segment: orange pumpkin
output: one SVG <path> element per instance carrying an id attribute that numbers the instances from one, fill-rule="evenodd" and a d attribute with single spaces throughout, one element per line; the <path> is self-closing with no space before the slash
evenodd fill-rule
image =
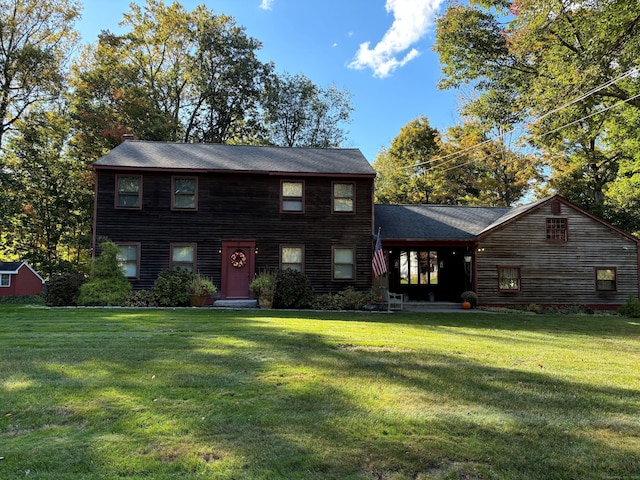
<path id="1" fill-rule="evenodd" d="M 467 301 L 463 302 L 462 303 L 462 308 L 465 309 L 471 309 L 471 303 Z"/>

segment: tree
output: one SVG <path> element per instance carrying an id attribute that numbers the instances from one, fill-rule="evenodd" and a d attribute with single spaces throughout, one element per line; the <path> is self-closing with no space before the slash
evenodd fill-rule
<path id="1" fill-rule="evenodd" d="M 259 107 L 264 94 L 265 83 L 272 70 L 272 64 L 259 61 L 256 53 L 262 46 L 259 41 L 246 35 L 243 27 L 237 26 L 233 17 L 223 15 L 215 16 L 201 6 L 196 13 L 196 40 L 197 48 L 193 64 L 198 67 L 193 69 L 193 89 L 197 94 L 194 107 L 185 121 L 185 129 L 184 140 L 211 143 L 224 143 L 261 137 L 263 133 L 259 123 Z"/>
<path id="2" fill-rule="evenodd" d="M 76 143 L 84 151 L 90 151 L 91 146 L 100 145 L 100 151 L 92 152 L 96 157 L 106 148 L 111 148 L 121 142 L 123 134 L 128 133 L 145 140 L 186 141 L 218 143 L 249 141 L 264 136 L 260 123 L 259 106 L 264 94 L 264 84 L 272 69 L 272 64 L 259 62 L 256 51 L 261 48 L 260 42 L 246 35 L 244 28 L 237 26 L 233 17 L 217 15 L 202 5 L 189 13 L 177 1 L 168 6 L 161 0 L 148 0 L 144 6 L 132 3 L 121 24 L 130 30 L 122 36 L 103 31 L 96 46 L 89 47 L 74 66 L 73 93 L 74 110 L 79 123 Z"/>
<path id="3" fill-rule="evenodd" d="M 0 148 L 6 132 L 32 108 L 55 99 L 60 95 L 64 81 L 63 66 L 71 51 L 76 39 L 76 33 L 72 26 L 79 15 L 79 4 L 74 0 L 4 0 L 0 5 Z"/>
<path id="4" fill-rule="evenodd" d="M 406 124 L 393 140 L 390 148 L 379 153 L 373 165 L 379 174 L 376 180 L 376 203 L 433 203 L 457 205 L 500 205 L 509 206 L 520 200 L 531 189 L 531 185 L 539 176 L 540 161 L 511 149 L 507 144 L 508 136 L 489 132 L 488 125 L 477 121 L 450 128 L 445 136 L 441 136 L 437 130 L 431 127 L 425 117 L 420 117 Z"/>
<path id="5" fill-rule="evenodd" d="M 296 146 L 326 148 L 340 146 L 347 136 L 342 125 L 348 122 L 353 108 L 350 103 L 351 95 L 347 90 L 340 90 L 333 85 L 323 90 L 302 74 L 292 75 L 285 73 L 272 77 L 268 83 L 264 107 L 265 113 L 265 121 L 273 142 L 278 145 L 290 147 Z"/>
<path id="6" fill-rule="evenodd" d="M 123 271 L 118 263 L 119 247 L 114 243 L 109 241 L 105 241 L 100 244 L 100 255 L 94 259 L 89 277 L 86 283 L 81 284 L 77 301 L 78 305 L 121 306 L 123 305 L 127 296 L 132 290 L 131 284 L 127 279 Z"/>
<path id="7" fill-rule="evenodd" d="M 432 174 L 430 168 L 432 159 L 438 156 L 440 152 L 440 134 L 436 129 L 431 127 L 426 117 L 419 117 L 401 128 L 400 132 L 392 141 L 390 148 L 382 151 L 376 156 L 373 166 L 378 173 L 375 191 L 375 201 L 381 203 L 437 203 L 446 202 L 445 195 L 440 186 L 442 182 L 442 177 Z"/>
<path id="8" fill-rule="evenodd" d="M 443 156 L 445 160 L 442 165 L 445 170 L 456 171 L 457 183 L 465 186 L 459 202 L 474 205 L 511 206 L 521 200 L 541 178 L 541 169 L 542 163 L 536 156 L 523 154 L 511 147 L 512 135 L 499 127 L 489 130 L 486 123 L 475 121 L 468 121 L 460 126 L 450 127 L 443 145 Z"/>
<path id="9" fill-rule="evenodd" d="M 570 197 L 575 190 L 569 189 L 580 178 L 581 199 L 578 204 L 591 211 L 604 213 L 610 185 L 621 179 L 620 165 L 627 164 L 632 153 L 616 140 L 612 132 L 624 130 L 624 116 L 637 117 L 640 106 L 640 81 L 637 72 L 637 53 L 640 48 L 640 3 L 621 0 L 602 1 L 590 0 L 580 2 L 564 0 L 472 0 L 469 5 L 450 4 L 443 16 L 438 20 L 435 49 L 440 56 L 444 77 L 440 84 L 443 89 L 469 84 L 480 94 L 465 106 L 470 111 L 489 107 L 510 115 L 512 123 L 523 122 L 531 145 L 539 149 L 553 171 L 549 186 Z M 640 133 L 628 132 L 637 138 Z"/>
<path id="10" fill-rule="evenodd" d="M 90 241 L 92 188 L 90 175 L 84 163 L 67 155 L 66 143 L 69 137 L 69 121 L 62 110 L 34 111 L 15 123 L 17 131 L 8 143 L 5 159 L 5 168 L 10 180 L 10 188 L 6 191 L 15 210 L 7 224 L 5 249 L 15 256 L 26 259 L 47 276 L 57 272 L 78 268 L 85 261 Z"/>

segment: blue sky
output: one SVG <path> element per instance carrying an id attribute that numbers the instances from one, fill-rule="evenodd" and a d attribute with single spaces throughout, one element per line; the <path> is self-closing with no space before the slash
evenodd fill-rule
<path id="1" fill-rule="evenodd" d="M 348 141 L 342 146 L 359 148 L 371 163 L 382 146 L 386 148 L 406 123 L 422 115 L 428 118 L 431 125 L 443 132 L 458 121 L 456 93 L 435 88 L 441 74 L 438 57 L 432 50 L 435 32 L 433 23 L 435 15 L 443 12 L 444 0 L 180 0 L 181 4 L 190 11 L 202 3 L 216 13 L 234 16 L 238 25 L 244 26 L 248 35 L 257 38 L 264 45 L 258 56 L 264 61 L 273 61 L 278 72 L 302 73 L 319 86 L 326 87 L 333 84 L 352 93 L 353 116 L 348 126 Z M 77 25 L 84 43 L 94 43 L 101 29 L 116 32 L 123 13 L 129 11 L 130 0 L 83 0 L 84 6 L 81 20 Z M 145 4 L 144 0 L 137 0 L 133 3 Z"/>

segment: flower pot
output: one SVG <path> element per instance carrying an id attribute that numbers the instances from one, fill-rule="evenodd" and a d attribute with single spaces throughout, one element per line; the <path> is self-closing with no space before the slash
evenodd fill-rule
<path id="1" fill-rule="evenodd" d="M 189 295 L 191 306 L 199 307 L 203 307 L 206 303 L 208 296 L 206 295 L 197 295 L 191 294 Z"/>
<path id="2" fill-rule="evenodd" d="M 271 309 L 272 307 L 273 301 L 271 298 L 259 297 L 258 301 L 261 309 Z"/>

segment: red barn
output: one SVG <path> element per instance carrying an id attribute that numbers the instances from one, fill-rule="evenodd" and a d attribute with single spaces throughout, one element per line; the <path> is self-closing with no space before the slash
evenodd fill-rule
<path id="1" fill-rule="evenodd" d="M 31 296 L 40 295 L 43 291 L 44 279 L 25 262 L 0 262 L 0 297 L 7 296 Z"/>

